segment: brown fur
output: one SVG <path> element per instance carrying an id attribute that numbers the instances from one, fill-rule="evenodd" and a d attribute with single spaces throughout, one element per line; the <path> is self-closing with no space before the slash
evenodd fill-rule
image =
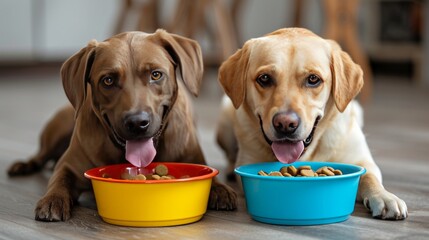
<path id="1" fill-rule="evenodd" d="M 245 164 L 260 162 L 277 161 L 269 142 L 279 141 L 300 142 L 314 134 L 312 140 L 300 157 L 299 161 L 327 161 L 357 164 L 366 168 L 367 173 L 362 176 L 358 196 L 371 211 L 373 216 L 384 219 L 403 219 L 407 217 L 407 208 L 405 202 L 383 188 L 380 171 L 372 157 L 361 129 L 363 116 L 361 108 L 353 99 L 359 92 L 363 84 L 363 74 L 361 69 L 336 42 L 323 39 L 306 29 L 291 28 L 278 30 L 265 36 L 247 41 L 244 46 L 222 64 L 219 73 L 219 81 L 229 99 L 225 98 L 218 126 L 217 137 L 219 144 L 223 148 L 230 163 L 230 169 Z M 279 138 L 273 122 L 277 113 L 292 113 L 299 115 L 300 122 L 292 137 Z M 310 86 L 309 81 L 311 75 L 316 75 L 321 80 L 317 86 Z M 269 85 L 260 84 L 260 76 L 270 75 Z"/>
<path id="2" fill-rule="evenodd" d="M 85 47 L 66 61 L 61 70 L 64 89 L 72 105 L 64 108 L 50 121 L 42 134 L 42 145 L 39 153 L 27 162 L 14 163 L 8 171 L 9 175 L 19 175 L 32 173 L 42 168 L 53 155 L 60 158 L 49 181 L 47 192 L 37 204 L 35 211 L 35 219 L 45 221 L 69 220 L 73 205 L 82 191 L 90 187 L 90 182 L 82 176 L 85 171 L 94 167 L 124 162 L 124 149 L 114 137 L 114 131 L 126 141 L 130 138 L 124 126 L 124 114 L 143 111 L 151 113 L 152 119 L 146 134 L 155 138 L 157 153 L 154 161 L 167 161 L 206 164 L 204 157 L 197 138 L 192 115 L 191 103 L 184 88 L 194 95 L 198 95 L 203 73 L 203 65 L 200 47 L 195 41 L 159 30 L 153 34 L 138 32 L 130 32 L 117 35 L 103 42 L 92 41 Z M 215 178 L 212 187 L 208 208 L 231 210 L 236 208 L 236 196 L 232 189 L 219 183 Z M 115 86 L 110 88 L 103 87 L 102 80 L 106 75 L 115 79 Z M 71 141 L 64 153 L 51 154 L 57 145 L 66 145 Z M 151 80 L 151 73 L 156 70 L 163 73 L 163 79 L 156 81 Z"/>

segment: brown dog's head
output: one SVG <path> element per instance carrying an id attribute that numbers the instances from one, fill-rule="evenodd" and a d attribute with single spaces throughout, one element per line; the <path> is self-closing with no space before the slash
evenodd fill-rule
<path id="1" fill-rule="evenodd" d="M 275 155 L 280 161 L 289 163 L 298 159 L 306 145 L 310 144 L 314 130 L 319 120 L 323 118 L 331 99 L 335 104 L 340 113 L 344 111 L 348 104 L 359 92 L 363 84 L 363 74 L 361 68 L 351 60 L 348 54 L 342 51 L 338 44 L 333 41 L 322 39 L 308 30 L 296 28 L 278 30 L 261 38 L 252 39 L 246 42 L 244 46 L 222 64 L 219 73 L 219 81 L 225 92 L 230 98 L 235 108 L 242 107 L 247 114 L 253 115 L 253 120 L 258 122 L 266 141 L 270 144 Z"/>
<path id="2" fill-rule="evenodd" d="M 178 83 L 177 79 L 182 79 L 188 90 L 194 95 L 198 95 L 203 73 L 203 67 L 201 50 L 197 42 L 190 39 L 167 33 L 163 30 L 159 30 L 152 34 L 140 32 L 128 32 L 117 35 L 102 42 L 92 41 L 85 47 L 66 61 L 61 70 L 63 84 L 66 94 L 76 111 L 76 118 L 81 116 L 84 106 L 91 109 L 110 133 L 116 143 L 125 146 L 126 142 L 137 141 L 144 141 L 158 136 L 162 130 L 164 122 L 177 97 Z"/>

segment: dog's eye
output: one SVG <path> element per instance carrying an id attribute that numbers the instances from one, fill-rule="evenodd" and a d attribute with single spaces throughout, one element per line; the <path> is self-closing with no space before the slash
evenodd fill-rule
<path id="1" fill-rule="evenodd" d="M 315 75 L 316 74 L 312 74 L 308 76 L 306 81 L 306 85 L 309 87 L 316 87 L 320 85 L 322 81 L 319 76 Z"/>
<path id="2" fill-rule="evenodd" d="M 113 86 L 115 82 L 113 78 L 114 77 L 108 76 L 106 76 L 102 78 L 102 82 L 105 87 L 111 87 Z"/>
<path id="3" fill-rule="evenodd" d="M 273 84 L 273 80 L 270 75 L 266 74 L 262 74 L 258 76 L 257 80 L 256 80 L 258 84 L 262 87 L 268 87 L 272 85 Z"/>
<path id="4" fill-rule="evenodd" d="M 159 71 L 154 71 L 152 72 L 151 73 L 151 79 L 152 81 L 156 81 L 161 79 L 163 75 L 163 73 Z"/>

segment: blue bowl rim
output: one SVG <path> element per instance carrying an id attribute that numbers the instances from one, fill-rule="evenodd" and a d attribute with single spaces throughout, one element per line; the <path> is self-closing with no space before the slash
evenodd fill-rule
<path id="1" fill-rule="evenodd" d="M 248 164 L 240 166 L 234 169 L 235 173 L 243 177 L 248 177 L 257 179 L 277 181 L 325 181 L 341 179 L 346 178 L 351 178 L 363 175 L 367 171 L 364 167 L 352 164 L 343 163 L 335 162 L 328 162 L 306 161 L 301 161 L 290 164 L 286 164 L 279 162 L 268 162 Z M 297 163 L 300 165 L 304 165 L 321 164 L 326 166 L 330 166 L 335 168 L 348 167 L 356 168 L 356 172 L 340 175 L 331 176 L 327 177 L 286 177 L 264 176 L 258 175 L 257 172 L 253 174 L 241 171 L 240 169 L 243 168 L 257 166 L 264 166 L 268 164 L 273 164 L 273 163 L 282 165 L 286 166 L 293 165 Z M 263 171 L 263 168 L 259 169 Z"/>

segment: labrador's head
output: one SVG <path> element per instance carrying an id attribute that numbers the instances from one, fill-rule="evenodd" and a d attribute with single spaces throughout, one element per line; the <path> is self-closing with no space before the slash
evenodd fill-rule
<path id="1" fill-rule="evenodd" d="M 198 94 L 203 72 L 203 68 L 201 50 L 196 41 L 159 30 L 152 34 L 140 32 L 128 32 L 117 35 L 102 42 L 92 41 L 85 47 L 66 61 L 61 70 L 63 84 L 66 94 L 76 111 L 76 117 L 84 117 L 84 108 L 94 112 L 104 126 L 115 143 L 124 146 L 132 143 L 151 142 L 153 138 L 157 138 L 165 125 L 166 118 L 176 99 L 178 88 L 178 79 L 183 80 L 184 84 L 191 93 L 196 96 Z"/>
<path id="2" fill-rule="evenodd" d="M 348 104 L 359 92 L 363 84 L 362 70 L 334 41 L 322 39 L 308 30 L 296 28 L 278 30 L 263 37 L 252 39 L 246 42 L 244 46 L 222 64 L 219 73 L 219 80 L 225 92 L 231 99 L 235 108 L 244 108 L 245 112 L 251 114 L 253 119 L 259 123 L 265 139 L 271 146 L 274 153 L 280 161 L 289 163 L 298 159 L 306 145 L 310 144 L 318 121 L 322 119 L 327 111 L 327 106 L 335 106 L 340 112 L 344 111 Z M 336 103 L 328 105 L 330 101 Z"/>

